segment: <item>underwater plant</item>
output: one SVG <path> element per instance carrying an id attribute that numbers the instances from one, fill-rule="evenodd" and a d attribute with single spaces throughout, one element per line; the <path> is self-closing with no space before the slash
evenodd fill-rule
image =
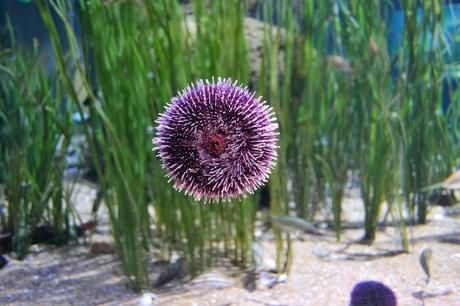
<path id="1" fill-rule="evenodd" d="M 375 281 L 363 281 L 355 285 L 351 293 L 351 297 L 350 306 L 396 306 L 397 302 L 396 297 L 394 293 L 390 288 L 383 284 L 379 282 Z"/>
<path id="2" fill-rule="evenodd" d="M 220 201 L 227 201 L 233 198 L 241 197 L 253 192 L 267 180 L 276 160 L 277 124 L 271 107 L 246 89 L 229 79 L 218 78 L 217 82 L 200 81 L 188 87 L 172 99 L 158 119 L 157 136 L 153 140 L 163 167 L 167 170 L 167 175 L 174 183 L 174 188 L 193 195 L 196 201 L 202 199 Z"/>

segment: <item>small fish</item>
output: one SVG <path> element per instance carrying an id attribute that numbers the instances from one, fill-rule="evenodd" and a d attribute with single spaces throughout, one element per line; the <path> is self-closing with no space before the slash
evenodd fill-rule
<path id="1" fill-rule="evenodd" d="M 193 288 L 205 288 L 214 290 L 215 289 L 222 289 L 234 286 L 237 284 L 237 280 L 234 278 L 229 276 L 222 272 L 218 271 L 209 271 L 202 274 L 190 281 L 187 285 Z"/>
<path id="2" fill-rule="evenodd" d="M 428 284 L 430 280 L 431 275 L 430 270 L 430 263 L 432 255 L 432 249 L 430 248 L 424 248 L 420 253 L 419 257 L 419 261 L 422 268 L 427 278 L 426 279 L 426 283 Z"/>
<path id="3" fill-rule="evenodd" d="M 322 233 L 312 224 L 300 218 L 292 216 L 276 216 L 270 215 L 270 219 L 273 224 L 277 226 L 282 230 L 287 232 L 292 233 L 299 231 L 310 234 L 317 235 L 322 235 Z"/>

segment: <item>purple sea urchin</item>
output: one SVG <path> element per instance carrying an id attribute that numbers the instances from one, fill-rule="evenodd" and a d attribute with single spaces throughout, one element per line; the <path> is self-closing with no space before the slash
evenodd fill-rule
<path id="1" fill-rule="evenodd" d="M 397 304 L 396 296 L 390 288 L 383 284 L 379 282 L 373 281 L 364 281 L 355 285 L 352 291 L 351 296 L 350 306 L 396 306 Z"/>
<path id="2" fill-rule="evenodd" d="M 207 200 L 226 201 L 232 198 L 244 196 L 253 192 L 267 180 L 276 160 L 277 125 L 271 108 L 247 90 L 231 80 L 218 78 L 217 82 L 200 81 L 188 87 L 172 99 L 158 119 L 157 135 L 153 140 L 163 167 L 167 170 L 167 175 L 174 183 L 174 187 L 179 190 L 185 190 L 186 194 L 192 194 L 196 200 L 203 198 Z"/>

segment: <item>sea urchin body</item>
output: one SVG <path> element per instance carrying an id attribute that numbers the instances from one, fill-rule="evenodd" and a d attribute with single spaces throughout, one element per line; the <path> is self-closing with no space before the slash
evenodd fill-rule
<path id="1" fill-rule="evenodd" d="M 352 290 L 351 297 L 350 306 L 396 306 L 397 302 L 396 297 L 393 291 L 388 287 L 382 283 L 375 281 L 362 281 L 354 286 Z"/>
<path id="2" fill-rule="evenodd" d="M 185 190 L 186 194 L 191 194 L 197 199 L 224 201 L 243 196 L 253 192 L 267 180 L 276 160 L 277 125 L 271 108 L 247 90 L 229 79 L 220 79 L 216 82 L 200 81 L 188 87 L 172 99 L 158 119 L 157 135 L 153 140 L 163 167 L 178 190 Z"/>

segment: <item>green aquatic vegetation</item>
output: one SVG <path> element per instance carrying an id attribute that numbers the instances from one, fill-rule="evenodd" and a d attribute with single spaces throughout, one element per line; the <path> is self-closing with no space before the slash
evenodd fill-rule
<path id="1" fill-rule="evenodd" d="M 443 40 L 442 29 L 444 5 L 437 2 L 425 1 L 418 6 L 417 1 L 407 0 L 402 2 L 405 26 L 402 47 L 399 55 L 401 57 L 399 66 L 401 70 L 398 80 L 397 86 L 401 96 L 400 112 L 401 120 L 403 160 L 403 188 L 409 208 L 413 215 L 416 211 L 418 221 L 422 223 L 426 222 L 427 206 L 427 193 L 422 189 L 434 181 L 438 181 L 449 173 L 454 161 L 452 154 L 452 144 L 449 139 L 447 116 L 441 112 L 442 102 L 442 86 L 444 66 L 443 57 L 446 45 Z"/>
<path id="2" fill-rule="evenodd" d="M 80 75 L 89 100 L 90 119 L 83 123 L 104 202 L 108 209 L 117 253 L 133 287 L 140 290 L 147 282 L 146 263 L 155 254 L 169 255 L 174 251 L 179 251 L 187 258 L 192 275 L 213 263 L 216 258 L 215 254 L 222 254 L 243 266 L 250 263 L 255 214 L 253 198 L 227 205 L 203 205 L 172 190 L 152 150 L 151 133 L 154 121 L 170 99 L 188 83 L 197 79 L 214 76 L 231 77 L 245 83 L 249 80 L 243 28 L 244 6 L 238 1 L 217 1 L 205 9 L 205 1 L 193 1 L 193 16 L 186 16 L 177 1 L 112 2 L 95 1 L 87 2 L 81 1 L 80 6 L 82 33 L 82 62 L 77 47 L 75 34 L 68 27 L 68 37 L 73 48 L 68 55 L 62 53 L 57 36 L 51 35 L 57 62 L 63 63 L 68 60 Z M 56 26 L 50 18 L 50 10 L 56 10 L 67 25 L 65 12 L 68 2 L 55 0 L 48 5 L 45 1 L 38 1 L 41 13 L 51 34 L 56 31 Z M 59 72 L 76 107 L 81 104 L 70 81 L 71 73 L 65 65 L 61 65 Z M 214 31 L 203 31 L 213 21 L 213 26 Z"/>
<path id="3" fill-rule="evenodd" d="M 52 237 L 46 237 L 46 240 L 58 244 L 63 243 L 75 236 L 76 219 L 72 207 L 66 199 L 66 188 L 64 184 L 65 157 L 73 131 L 69 106 L 66 102 L 60 82 L 54 77 L 48 75 L 43 64 L 39 61 L 37 45 L 33 51 L 20 50 L 13 42 L 11 49 L 2 51 L 0 58 L 1 69 L 0 76 L 0 184 L 4 185 L 6 204 L 6 219 L 1 219 L 0 228 L 1 233 L 12 237 L 12 249 L 21 259 L 27 254 L 29 246 L 36 240 L 38 226 L 51 227 L 53 232 Z"/>
<path id="4" fill-rule="evenodd" d="M 351 163 L 353 168 L 357 170 L 360 182 L 365 214 L 364 225 L 365 229 L 364 240 L 370 242 L 375 239 L 375 234 L 381 213 L 381 207 L 384 201 L 390 202 L 389 196 L 398 190 L 395 183 L 395 173 L 386 169 L 395 169 L 397 165 L 397 135 L 394 131 L 397 124 L 397 107 L 392 89 L 391 68 L 385 41 L 385 20 L 381 14 L 382 8 L 380 3 L 357 3 L 351 0 L 347 5 L 343 3 L 340 8 L 341 12 L 345 17 L 342 27 L 343 32 L 354 34 L 343 36 L 343 45 L 351 55 L 354 76 L 352 101 L 353 121 L 352 125 L 353 133 L 353 152 L 356 159 Z"/>
<path id="5" fill-rule="evenodd" d="M 299 231 L 310 234 L 317 235 L 321 235 L 321 232 L 312 224 L 308 222 L 303 219 L 297 217 L 286 215 L 288 216 L 276 216 L 270 215 L 270 221 L 275 225 L 281 228 L 283 231 L 296 233 L 295 232 Z"/>
<path id="6" fill-rule="evenodd" d="M 250 84 L 246 26 L 244 1 L 191 1 L 191 12 L 185 14 L 180 1 L 80 1 L 79 10 L 82 29 L 82 49 L 64 13 L 70 6 L 66 0 L 36 1 L 51 37 L 60 82 L 82 119 L 85 115 L 73 81 L 75 74 L 81 78 L 89 108 L 89 120 L 82 123 L 97 176 L 101 195 L 108 207 L 117 253 L 133 286 L 139 289 L 147 283 L 146 264 L 154 255 L 168 256 L 177 251 L 187 258 L 192 275 L 216 262 L 220 254 L 243 266 L 250 264 L 257 196 L 223 205 L 203 205 L 173 190 L 151 149 L 156 119 L 168 101 L 189 83 L 218 76 L 234 79 L 256 91 L 274 108 L 279 125 L 278 163 L 269 180 L 270 213 L 275 216 L 296 215 L 303 220 L 312 220 L 321 209 L 332 212 L 331 221 L 339 241 L 341 232 L 342 202 L 351 176 L 359 178 L 365 213 L 365 240 L 372 241 L 375 237 L 382 207 L 386 201 L 392 216 L 399 222 L 404 249 L 409 249 L 404 219 L 406 208 L 423 223 L 426 216 L 426 192 L 423 188 L 447 175 L 453 166 L 458 149 L 458 106 L 453 102 L 445 115 L 441 110 L 444 44 L 442 39 L 443 5 L 438 1 L 401 0 L 405 25 L 400 49 L 390 55 L 387 49 L 388 15 L 391 5 L 386 2 L 347 0 L 264 1 L 259 7 L 263 36 L 259 76 L 254 84 Z M 288 271 L 292 256 L 290 235 L 275 228 L 278 271 Z M 51 14 L 52 9 L 57 11 L 66 29 L 71 49 L 64 55 Z M 2 69 L 6 78 L 9 70 Z"/>
<path id="7" fill-rule="evenodd" d="M 291 30 L 293 26 L 293 13 L 292 8 L 289 3 L 276 1 L 274 6 L 270 5 L 269 2 L 265 2 L 263 6 L 264 15 L 266 18 L 263 30 L 263 37 L 262 60 L 260 71 L 260 75 L 257 86 L 259 93 L 265 97 L 271 104 L 277 116 L 279 127 L 279 144 L 277 165 L 272 174 L 269 181 L 270 203 L 270 213 L 274 215 L 283 215 L 288 213 L 290 200 L 288 185 L 288 148 L 290 144 L 291 115 L 288 101 L 290 101 L 290 73 L 293 48 L 292 39 L 294 34 L 286 31 L 282 26 L 286 26 L 287 30 Z M 277 267 L 279 271 L 289 271 L 292 258 L 291 241 L 289 233 L 284 234 L 279 228 L 274 228 L 275 240 L 277 255 Z M 280 26 L 272 27 L 274 23 L 272 19 L 275 14 L 275 9 L 278 13 Z M 280 51 L 283 44 L 284 50 L 283 55 Z M 286 70 L 282 71 L 281 66 Z"/>

